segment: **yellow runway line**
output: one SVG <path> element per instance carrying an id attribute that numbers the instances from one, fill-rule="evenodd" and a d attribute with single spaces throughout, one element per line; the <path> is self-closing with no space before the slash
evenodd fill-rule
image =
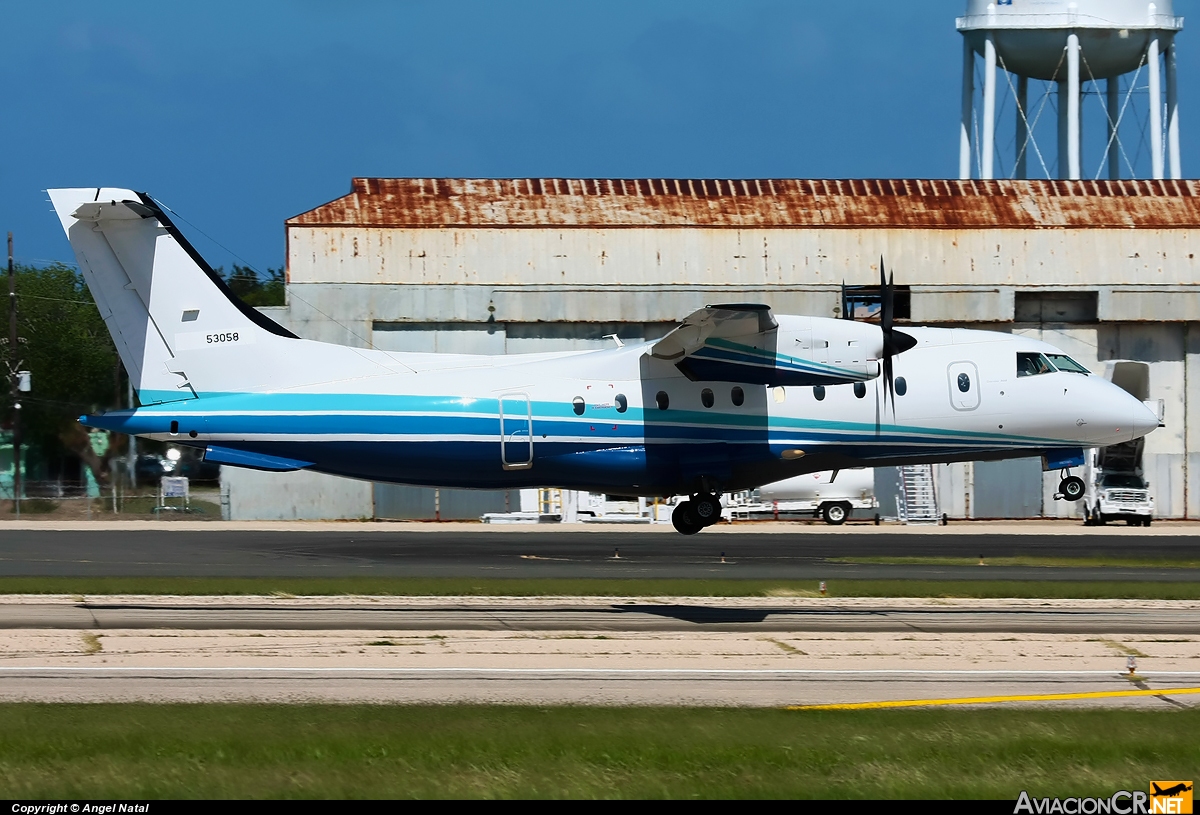
<path id="1" fill-rule="evenodd" d="M 954 705 L 1076 700 L 1148 696 L 1171 696 L 1189 694 L 1200 694 L 1200 687 L 1187 688 L 1111 691 L 1025 695 L 991 696 L 939 699 L 908 700 L 810 705 L 788 705 L 785 710 L 855 710 Z"/>

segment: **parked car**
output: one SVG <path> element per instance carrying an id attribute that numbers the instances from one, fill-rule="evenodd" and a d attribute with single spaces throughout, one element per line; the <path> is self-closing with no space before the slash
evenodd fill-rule
<path id="1" fill-rule="evenodd" d="M 163 476 L 174 475 L 175 463 L 158 454 L 143 454 L 138 456 L 135 465 L 135 472 L 136 480 L 139 485 L 157 485 Z"/>

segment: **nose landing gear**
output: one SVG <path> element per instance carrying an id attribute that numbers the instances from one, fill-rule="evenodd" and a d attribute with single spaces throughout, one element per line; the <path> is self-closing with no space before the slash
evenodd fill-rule
<path id="1" fill-rule="evenodd" d="M 672 522 L 676 530 L 682 534 L 689 535 L 696 534 L 704 528 L 718 522 L 721 517 L 721 505 L 718 496 L 708 493 L 703 493 L 694 496 L 690 499 L 679 504 L 672 513 Z"/>
<path id="2" fill-rule="evenodd" d="M 1079 501 L 1083 496 L 1086 490 L 1085 482 L 1080 478 L 1069 474 L 1069 469 L 1065 469 L 1059 474 L 1063 476 L 1058 487 L 1058 491 L 1054 497 L 1057 500 Z"/>

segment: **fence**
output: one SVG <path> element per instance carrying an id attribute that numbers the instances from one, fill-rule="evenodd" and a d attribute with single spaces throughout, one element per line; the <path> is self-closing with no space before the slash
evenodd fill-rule
<path id="1" fill-rule="evenodd" d="M 114 484 L 76 483 L 60 481 L 28 481 L 23 483 L 20 499 L 15 501 L 11 482 L 0 485 L 0 518 L 7 519 L 78 521 L 149 518 L 171 516 L 185 517 L 196 520 L 220 520 L 229 518 L 229 502 L 227 492 L 213 483 L 189 484 L 187 499 L 164 497 L 160 484 L 132 487 L 123 479 L 118 478 Z"/>

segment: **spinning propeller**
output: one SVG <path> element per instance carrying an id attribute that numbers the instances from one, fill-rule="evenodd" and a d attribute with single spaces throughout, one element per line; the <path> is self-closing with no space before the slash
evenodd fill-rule
<path id="1" fill-rule="evenodd" d="M 881 328 L 883 335 L 883 348 L 882 371 L 886 392 L 885 399 L 890 397 L 894 414 L 895 408 L 894 374 L 893 357 L 915 346 L 917 342 L 915 337 L 893 328 L 894 314 L 894 277 L 886 275 L 883 258 L 881 255 L 880 268 L 881 317 Z"/>

